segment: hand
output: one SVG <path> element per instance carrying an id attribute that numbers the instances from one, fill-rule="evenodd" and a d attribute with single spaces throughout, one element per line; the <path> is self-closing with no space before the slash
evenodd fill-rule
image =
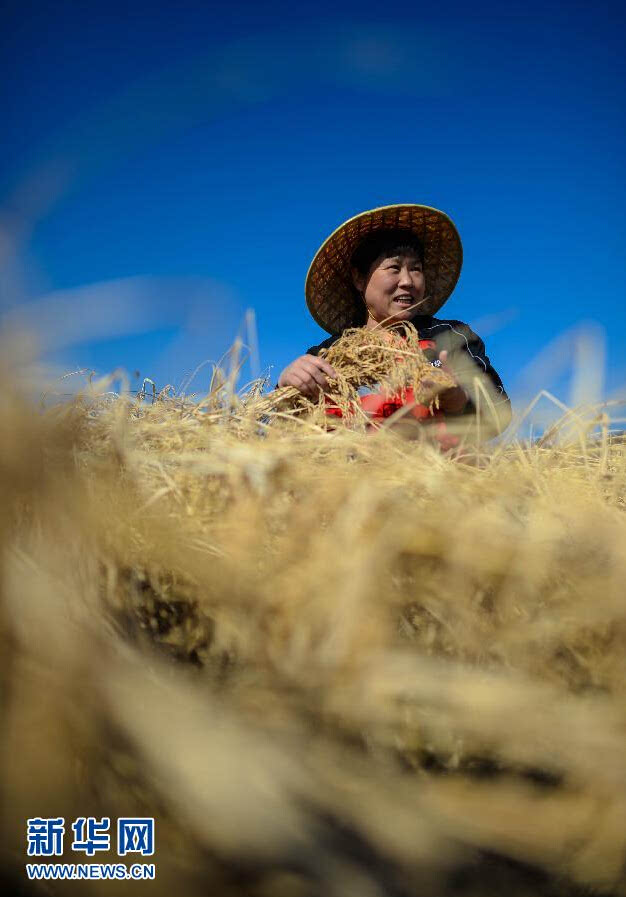
<path id="1" fill-rule="evenodd" d="M 284 369 L 279 378 L 278 387 L 289 386 L 294 386 L 305 396 L 312 399 L 317 399 L 321 391 L 327 391 L 329 387 L 327 377 L 337 378 L 336 370 L 324 359 L 313 355 L 305 354 L 294 361 Z"/>
<path id="2" fill-rule="evenodd" d="M 439 354 L 439 359 L 441 363 L 441 369 L 445 371 L 455 382 L 456 386 L 448 388 L 439 393 L 439 407 L 443 412 L 452 413 L 458 413 L 462 412 L 468 401 L 469 397 L 465 390 L 460 386 L 453 371 L 448 362 L 448 351 L 442 350 Z"/>

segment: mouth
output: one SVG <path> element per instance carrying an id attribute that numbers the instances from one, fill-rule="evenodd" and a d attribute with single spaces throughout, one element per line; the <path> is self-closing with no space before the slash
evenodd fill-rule
<path id="1" fill-rule="evenodd" d="M 408 308 L 417 304 L 415 299 L 410 296 L 398 296 L 393 299 L 393 302 L 403 308 Z"/>

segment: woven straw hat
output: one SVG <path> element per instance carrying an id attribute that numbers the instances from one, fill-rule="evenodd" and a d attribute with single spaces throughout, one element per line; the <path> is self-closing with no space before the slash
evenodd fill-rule
<path id="1" fill-rule="evenodd" d="M 364 302 L 352 282 L 350 260 L 361 240 L 373 232 L 389 229 L 407 230 L 418 238 L 424 249 L 423 265 L 427 292 L 436 302 L 435 312 L 444 304 L 456 285 L 462 265 L 462 245 L 456 227 L 446 214 L 428 206 L 412 204 L 400 204 L 381 207 L 360 213 L 346 221 L 329 236 L 317 252 L 308 271 L 305 287 L 307 305 L 313 317 L 320 326 L 331 334 L 339 334 L 347 327 L 354 326 Z"/>

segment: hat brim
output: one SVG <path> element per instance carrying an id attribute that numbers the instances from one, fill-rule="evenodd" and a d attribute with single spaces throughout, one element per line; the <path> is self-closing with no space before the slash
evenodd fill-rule
<path id="1" fill-rule="evenodd" d="M 389 229 L 405 230 L 418 238 L 424 250 L 423 263 L 427 292 L 434 302 L 434 312 L 441 308 L 452 292 L 458 280 L 462 265 L 462 244 L 455 225 L 445 213 L 425 205 L 403 204 L 386 206 L 363 212 L 347 220 L 328 237 L 317 252 L 308 271 L 305 284 L 305 293 L 307 305 L 314 319 L 323 329 L 332 334 L 341 333 L 346 327 L 355 326 L 362 301 L 352 282 L 350 263 L 353 253 L 363 238 L 377 231 Z"/>

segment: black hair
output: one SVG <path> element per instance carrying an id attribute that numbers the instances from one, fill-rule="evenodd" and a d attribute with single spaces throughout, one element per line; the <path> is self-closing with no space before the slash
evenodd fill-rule
<path id="1" fill-rule="evenodd" d="M 382 256 L 387 258 L 396 256 L 415 255 L 423 262 L 423 247 L 419 239 L 409 231 L 398 229 L 388 229 L 374 232 L 365 237 L 359 244 L 351 256 L 350 264 L 362 275 L 366 275 L 374 262 Z"/>

